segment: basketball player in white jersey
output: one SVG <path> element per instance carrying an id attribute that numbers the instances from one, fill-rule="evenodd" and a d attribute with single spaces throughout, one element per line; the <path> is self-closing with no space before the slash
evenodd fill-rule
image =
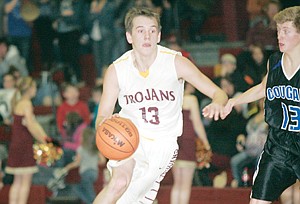
<path id="1" fill-rule="evenodd" d="M 138 148 L 131 158 L 120 161 L 110 160 L 107 165 L 112 175 L 110 182 L 96 197 L 94 204 L 108 204 L 119 203 L 123 204 L 152 203 L 155 199 L 161 182 L 168 170 L 172 167 L 178 153 L 177 137 L 182 134 L 182 104 L 185 79 L 200 91 L 212 99 L 212 103 L 203 109 L 203 115 L 218 120 L 227 101 L 227 95 L 203 74 L 199 71 L 197 67 L 179 53 L 159 45 L 161 34 L 159 15 L 148 9 L 142 8 L 133 8 L 126 14 L 125 23 L 127 41 L 131 44 L 133 49 L 127 52 L 109 66 L 104 79 L 103 92 L 97 116 L 96 128 L 106 119 L 112 116 L 117 99 L 121 107 L 120 116 L 131 119 L 137 127 L 140 135 L 140 143 Z"/>

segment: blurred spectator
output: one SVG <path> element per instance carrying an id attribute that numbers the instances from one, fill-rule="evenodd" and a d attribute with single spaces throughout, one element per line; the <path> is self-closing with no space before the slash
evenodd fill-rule
<path id="1" fill-rule="evenodd" d="M 56 1 L 46 0 L 37 0 L 37 5 L 39 9 L 40 13 L 39 17 L 34 21 L 34 27 L 40 46 L 40 52 L 42 64 L 42 69 L 45 70 L 49 70 L 51 67 L 54 61 L 54 54 L 53 41 L 55 37 L 55 32 L 52 26 L 54 19 L 55 9 L 56 5 Z"/>
<path id="2" fill-rule="evenodd" d="M 95 136 L 96 134 L 93 128 L 88 127 L 83 130 L 81 143 L 76 152 L 76 156 L 73 162 L 64 167 L 61 171 L 67 173 L 71 170 L 75 168 L 79 167 L 80 183 L 74 186 L 74 190 L 76 194 L 84 203 L 88 204 L 92 204 L 92 203 L 96 196 L 94 189 L 94 184 L 98 177 L 98 172 L 99 170 L 97 165 L 101 163 L 104 164 L 106 160 L 104 156 L 98 151 L 95 141 Z"/>
<path id="3" fill-rule="evenodd" d="M 181 43 L 178 39 L 175 34 L 171 34 L 167 39 L 167 47 L 169 47 L 171 49 L 181 52 L 182 56 L 183 56 L 187 58 L 196 65 L 195 61 L 192 56 L 191 53 L 186 50 L 182 48 Z"/>
<path id="4" fill-rule="evenodd" d="M 221 77 L 226 77 L 230 78 L 235 87 L 235 91 L 244 91 L 247 87 L 247 85 L 243 78 L 241 71 L 237 69 L 237 60 L 235 56 L 231 54 L 227 53 L 222 55 L 220 60 L 220 64 L 217 64 L 214 68 L 215 77 L 217 77 L 213 80 L 217 83 L 219 83 Z"/>
<path id="5" fill-rule="evenodd" d="M 0 37 L 3 37 L 5 34 L 5 30 L 6 28 L 4 22 L 5 15 L 4 8 L 5 3 L 4 1 L 0 1 Z"/>
<path id="6" fill-rule="evenodd" d="M 36 82 L 30 77 L 24 77 L 17 83 L 17 91 L 21 94 L 19 98 L 14 97 L 12 105 L 13 113 L 12 135 L 10 140 L 8 157 L 7 164 L 5 169 L 6 173 L 14 175 L 14 179 L 9 191 L 9 203 L 27 203 L 31 186 L 33 174 L 38 171 L 36 160 L 34 158 L 33 145 L 35 140 L 40 143 L 46 143 L 50 138 L 46 134 L 42 127 L 35 118 L 32 105 L 31 100 L 36 94 Z"/>
<path id="7" fill-rule="evenodd" d="M 38 88 L 36 96 L 33 100 L 33 104 L 37 106 L 50 106 L 55 105 L 53 106 L 58 106 L 62 103 L 62 99 L 61 94 L 57 85 L 53 80 L 51 80 L 49 79 L 53 76 L 48 76 L 49 72 L 45 71 L 43 71 L 42 74 L 42 79 L 43 80 L 39 81 Z"/>
<path id="8" fill-rule="evenodd" d="M 236 93 L 235 87 L 230 77 L 226 76 L 224 77 L 219 77 L 216 79 L 215 80 L 216 84 L 223 90 L 224 90 L 227 95 L 229 98 L 233 97 Z M 209 98 L 205 97 L 201 100 L 201 104 L 200 107 L 201 109 L 206 106 L 206 105 L 210 103 L 211 100 Z M 209 118 L 204 118 L 202 119 L 205 126 L 209 126 L 209 124 L 213 121 Z M 246 111 L 247 112 L 243 106 L 243 114 L 244 116 Z M 241 105 L 240 107 L 242 107 Z"/>
<path id="9" fill-rule="evenodd" d="M 252 45 L 250 50 L 246 50 L 241 52 L 237 57 L 237 69 L 242 73 L 244 81 L 246 82 L 246 85 L 247 89 L 248 89 L 256 85 L 261 82 L 267 71 L 267 60 L 268 58 L 266 53 L 261 46 L 257 45 Z"/>
<path id="10" fill-rule="evenodd" d="M 212 150 L 213 155 L 212 158 L 211 167 L 207 170 L 200 171 L 200 175 L 202 172 L 203 174 L 207 173 L 211 175 L 217 181 L 213 184 L 218 186 L 215 187 L 225 187 L 226 183 L 230 181 L 231 176 L 230 167 L 230 160 L 232 156 L 238 153 L 236 146 L 236 140 L 238 135 L 246 133 L 246 128 L 247 120 L 244 115 L 245 115 L 246 106 L 240 105 L 242 106 L 236 106 L 232 113 L 224 120 L 214 121 L 210 120 L 209 124 L 206 120 L 205 124 L 207 125 L 205 127 L 207 135 L 208 140 Z M 229 97 L 233 97 L 236 93 L 235 92 L 235 87 L 229 79 L 225 77 L 220 79 L 219 85 L 226 93 Z M 219 183 L 218 177 L 214 177 L 217 173 L 225 180 Z M 205 180 L 205 183 L 212 183 L 207 181 L 210 178 L 201 178 Z M 233 124 L 240 124 L 238 125 L 231 125 Z M 230 175 L 228 174 L 230 171 Z"/>
<path id="11" fill-rule="evenodd" d="M 17 69 L 19 72 L 21 76 L 28 76 L 28 72 L 24 58 L 20 56 L 19 52 L 16 46 L 12 45 L 9 45 L 7 40 L 5 37 L 1 37 L 3 38 L 0 38 L 0 82 L 2 86 L 3 81 L 2 83 L 3 76 L 4 74 L 10 71 L 10 69 Z"/>
<path id="12" fill-rule="evenodd" d="M 92 96 L 90 101 L 89 104 L 91 115 L 92 121 L 90 126 L 93 128 L 95 128 L 95 124 L 98 111 L 98 109 L 100 101 L 102 94 L 103 86 L 101 85 L 96 85 L 92 90 Z"/>
<path id="13" fill-rule="evenodd" d="M 61 0 L 57 6 L 58 7 L 56 11 L 57 13 L 55 20 L 53 24 L 54 28 L 58 34 L 59 46 L 59 50 L 62 57 L 63 64 L 65 62 L 64 71 L 64 76 L 66 81 L 74 83 L 78 82 L 82 80 L 81 68 L 79 62 L 79 51 L 80 43 L 79 45 L 80 38 L 82 34 L 82 30 L 84 21 L 83 11 L 84 7 L 84 0 Z"/>
<path id="14" fill-rule="evenodd" d="M 247 4 L 246 9 L 249 15 L 249 27 L 253 27 L 253 24 L 261 17 L 263 12 L 263 7 L 271 0 L 247 0 Z"/>
<path id="15" fill-rule="evenodd" d="M 22 75 L 20 71 L 21 70 L 19 70 L 15 67 L 14 66 L 10 66 L 10 69 L 9 67 L 8 73 L 13 75 L 16 81 L 17 84 L 19 80 L 21 80 L 22 77 L 25 77 L 23 76 Z"/>
<path id="16" fill-rule="evenodd" d="M 4 9 L 6 14 L 7 14 L 7 28 L 8 26 L 7 35 L 10 43 L 16 46 L 20 52 L 20 55 L 25 59 L 25 63 L 26 65 L 30 65 L 30 51 L 31 47 L 32 27 L 32 23 L 30 22 L 25 21 L 21 15 L 21 11 L 22 1 L 20 0 L 5 0 L 5 5 Z M 31 68 L 30 71 L 32 71 Z"/>
<path id="17" fill-rule="evenodd" d="M 115 0 L 115 4 L 116 8 L 115 10 L 114 25 L 114 38 L 115 40 L 113 48 L 112 59 L 116 59 L 129 49 L 129 45 L 126 39 L 125 32 L 124 22 L 125 16 L 129 8 L 133 7 L 135 0 L 126 0 L 128 1 L 120 0 Z"/>
<path id="18" fill-rule="evenodd" d="M 183 133 L 178 139 L 179 150 L 177 159 L 172 169 L 174 183 L 173 184 L 171 192 L 171 204 L 188 204 L 190 199 L 191 190 L 194 173 L 197 166 L 196 153 L 196 143 L 195 141 L 198 136 L 204 144 L 206 150 L 210 150 L 210 146 L 207 139 L 205 130 L 200 117 L 200 112 L 198 103 L 197 98 L 192 94 L 195 92 L 195 88 L 190 84 L 186 82 L 185 86 L 183 102 Z"/>
<path id="19" fill-rule="evenodd" d="M 62 159 L 59 163 L 64 166 L 72 162 L 77 150 L 80 145 L 82 138 L 82 134 L 84 130 L 88 125 L 88 124 L 84 122 L 83 118 L 76 112 L 71 111 L 67 113 L 65 122 L 61 134 L 62 138 L 62 142 L 64 153 Z"/>
<path id="20" fill-rule="evenodd" d="M 254 19 L 252 24 L 247 32 L 246 40 L 247 48 L 248 46 L 251 50 L 251 46 L 255 44 L 259 44 L 262 45 L 263 49 L 269 51 L 273 51 L 278 49 L 277 37 L 276 24 L 274 20 L 273 19 L 274 15 L 280 11 L 281 10 L 281 6 L 279 0 L 271 0 L 263 7 L 263 11 L 262 15 L 258 16 Z"/>
<path id="21" fill-rule="evenodd" d="M 181 22 L 186 21 L 190 21 L 190 25 L 187 29 L 190 41 L 201 41 L 201 37 L 200 32 L 201 28 L 210 13 L 211 8 L 214 6 L 215 1 L 211 0 L 202 1 L 196 0 L 179 0 L 177 3 L 177 9 L 179 10 L 174 12 L 178 12 L 179 20 Z"/>
<path id="22" fill-rule="evenodd" d="M 79 100 L 79 90 L 76 85 L 74 85 L 70 83 L 64 83 L 66 84 L 62 84 L 62 89 L 63 103 L 59 106 L 57 110 L 56 117 L 57 127 L 60 134 L 62 135 L 64 131 L 64 125 L 66 121 L 66 117 L 69 112 L 76 112 L 81 116 L 83 120 L 86 124 L 90 124 L 91 119 L 90 118 L 90 114 L 88 106 L 86 102 Z"/>
<path id="23" fill-rule="evenodd" d="M 4 88 L 0 89 L 0 125 L 3 124 L 10 125 L 12 122 L 12 109 L 11 107 L 12 99 L 15 93 L 16 89 L 15 90 L 16 81 L 13 75 L 8 73 L 6 73 L 3 77 L 3 87 Z"/>
<path id="24" fill-rule="evenodd" d="M 16 85 L 16 80 L 13 74 L 9 72 L 5 74 L 4 73 L 3 80 L 3 89 L 15 89 Z"/>
<path id="25" fill-rule="evenodd" d="M 97 77 L 102 79 L 103 69 L 111 64 L 114 59 L 112 57 L 112 51 L 114 39 L 114 26 L 115 6 L 113 1 L 105 0 L 91 0 L 89 11 L 87 15 L 88 16 L 86 22 L 87 28 L 87 32 L 92 41 L 92 47 L 94 58 L 95 63 L 97 71 Z"/>
<path id="26" fill-rule="evenodd" d="M 162 10 L 161 15 L 162 35 L 163 40 L 174 32 L 176 32 L 175 30 L 176 26 L 176 22 L 174 21 L 178 20 L 178 16 L 176 15 L 174 15 L 174 1 L 168 0 L 161 0 L 161 6 Z"/>
<path id="27" fill-rule="evenodd" d="M 266 122 L 265 124 L 264 117 L 264 109 L 263 107 L 264 103 L 264 99 L 262 99 L 258 102 L 259 104 L 259 112 L 249 120 L 246 127 L 247 133 L 246 135 L 242 134 L 237 137 L 236 146 L 239 153 L 233 156 L 230 161 L 231 165 L 232 172 L 234 179 L 231 184 L 232 187 L 239 187 L 243 186 L 242 179 L 242 172 L 245 167 L 251 167 L 256 166 L 257 161 L 263 149 L 264 145 L 266 141 L 268 130 L 268 126 Z"/>
<path id="28" fill-rule="evenodd" d="M 8 156 L 8 152 L 6 146 L 7 145 L 1 144 L 0 145 L 0 192 L 1 190 L 4 186 L 4 184 L 3 179 L 5 175 L 3 171 L 3 161 L 5 161 L 6 160 Z"/>

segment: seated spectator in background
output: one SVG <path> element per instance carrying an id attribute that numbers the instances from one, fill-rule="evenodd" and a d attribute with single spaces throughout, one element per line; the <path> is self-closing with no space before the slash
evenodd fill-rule
<path id="1" fill-rule="evenodd" d="M 91 115 L 92 120 L 90 126 L 93 128 L 95 128 L 95 124 L 96 118 L 98 111 L 99 104 L 102 94 L 103 86 L 101 85 L 96 85 L 92 90 L 92 96 L 90 102 L 89 100 L 89 104 Z"/>
<path id="2" fill-rule="evenodd" d="M 14 96 L 16 89 L 15 90 L 16 82 L 16 81 L 13 75 L 9 73 L 6 73 L 3 77 L 3 87 L 4 88 L 0 89 L 0 124 L 4 124 L 9 125 L 12 123 L 12 114 L 11 105 L 12 99 Z"/>
<path id="3" fill-rule="evenodd" d="M 251 52 L 252 59 L 253 65 L 252 63 L 254 69 L 256 73 L 257 81 L 254 81 L 253 85 L 255 85 L 261 82 L 263 78 L 266 74 L 267 70 L 267 58 L 265 53 L 262 47 L 261 46 L 253 45 Z"/>
<path id="4" fill-rule="evenodd" d="M 274 15 L 280 11 L 281 9 L 281 5 L 279 0 L 270 0 L 269 2 L 264 5 L 262 15 L 257 16 L 252 20 L 252 24 L 249 28 L 246 35 L 246 44 L 251 50 L 251 46 L 255 44 L 261 44 L 264 50 L 270 51 L 270 52 L 274 51 L 278 49 L 277 36 L 276 24 L 274 20 L 273 19 Z"/>
<path id="5" fill-rule="evenodd" d="M 72 162 L 77 150 L 81 143 L 83 130 L 88 126 L 88 124 L 84 122 L 83 118 L 76 112 L 70 111 L 72 112 L 68 112 L 66 116 L 66 120 L 63 126 L 63 130 L 61 135 L 62 137 L 62 144 L 64 152 L 63 157 L 63 165 L 65 165 Z"/>
<path id="6" fill-rule="evenodd" d="M 236 89 L 235 91 L 235 86 L 232 81 L 230 77 L 217 77 L 219 78 L 215 79 L 216 84 L 220 86 L 221 89 L 225 91 L 225 92 L 228 96 L 229 97 L 233 97 L 236 93 L 237 95 Z M 241 107 L 241 111 L 244 117 L 244 118 L 248 118 L 248 110 L 247 105 L 242 105 L 244 106 L 239 106 Z M 210 102 L 210 99 L 206 97 L 206 98 L 203 99 L 202 98 L 200 107 L 206 107 L 204 106 Z M 205 126 L 209 126 L 209 125 L 212 121 L 211 119 L 207 118 L 203 118 L 203 123 L 204 121 Z"/>
<path id="7" fill-rule="evenodd" d="M 221 77 L 229 77 L 234 85 L 236 91 L 242 91 L 246 89 L 247 85 L 243 78 L 242 73 L 237 68 L 237 60 L 235 56 L 231 54 L 227 53 L 222 55 L 220 60 L 220 64 L 217 64 L 214 68 L 215 77 L 214 82 L 215 80 L 217 84 Z"/>
<path id="8" fill-rule="evenodd" d="M 5 37 L 1 37 L 0 40 L 0 83 L 2 86 L 2 77 L 5 73 L 9 72 L 10 68 L 13 67 L 18 70 L 21 76 L 28 76 L 28 71 L 26 65 L 25 59 L 22 57 L 21 57 L 19 52 L 16 46 L 12 45 L 10 45 Z"/>
<path id="9" fill-rule="evenodd" d="M 9 67 L 9 69 L 8 73 L 14 76 L 14 77 L 16 81 L 17 84 L 19 80 L 20 81 L 22 77 L 23 77 L 21 73 L 17 68 L 12 65 L 12 66 Z"/>
<path id="10" fill-rule="evenodd" d="M 88 127 L 83 130 L 81 143 L 76 151 L 76 155 L 75 160 L 64 167 L 61 171 L 67 173 L 71 170 L 75 168 L 79 167 L 80 182 L 74 186 L 74 190 L 76 194 L 83 202 L 87 204 L 91 204 L 95 198 L 96 194 L 94 188 L 94 184 L 98 177 L 98 164 L 103 164 L 106 162 L 106 158 L 99 152 L 95 142 L 95 136 L 96 134 L 93 128 Z"/>
<path id="11" fill-rule="evenodd" d="M 62 98 L 58 87 L 56 83 L 52 80 L 48 80 L 44 81 L 40 81 L 37 92 L 36 96 L 33 101 L 33 104 L 37 106 L 50 106 L 54 105 L 55 106 L 59 106 L 62 102 Z"/>
<path id="12" fill-rule="evenodd" d="M 251 49 L 241 52 L 237 57 L 237 69 L 241 72 L 247 88 L 248 89 L 260 83 L 265 75 L 267 71 L 267 55 L 263 48 L 259 45 L 253 45 L 252 44 Z"/>
<path id="13" fill-rule="evenodd" d="M 87 103 L 79 99 L 79 90 L 76 85 L 74 85 L 70 83 L 66 83 L 61 85 L 63 99 L 63 103 L 59 106 L 57 110 L 56 117 L 57 127 L 60 134 L 62 135 L 62 134 L 64 130 L 64 122 L 65 124 L 67 118 L 66 117 L 69 112 L 77 112 L 82 118 L 85 123 L 89 125 L 91 120 L 90 117 L 90 112 Z"/>
<path id="14" fill-rule="evenodd" d="M 239 187 L 243 186 L 242 179 L 242 172 L 245 167 L 251 167 L 256 166 L 257 161 L 263 149 L 264 145 L 266 141 L 268 130 L 268 126 L 264 119 L 264 111 L 263 107 L 264 103 L 264 99 L 259 100 L 259 112 L 250 119 L 247 124 L 246 129 L 247 133 L 246 135 L 242 134 L 237 137 L 237 141 L 236 146 L 239 153 L 233 156 L 230 161 L 231 165 L 232 172 L 234 179 L 231 184 L 232 187 Z"/>

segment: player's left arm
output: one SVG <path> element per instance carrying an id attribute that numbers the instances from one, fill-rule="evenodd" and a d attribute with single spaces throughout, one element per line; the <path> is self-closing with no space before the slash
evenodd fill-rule
<path id="1" fill-rule="evenodd" d="M 177 75 L 179 79 L 183 79 L 190 83 L 202 93 L 212 99 L 212 103 L 207 106 L 202 110 L 204 117 L 214 118 L 214 120 L 218 120 L 220 116 L 221 113 L 223 112 L 224 106 L 227 102 L 228 98 L 225 92 L 216 85 L 196 67 L 191 61 L 186 58 L 179 55 L 178 54 L 175 58 L 175 65 L 177 73 Z"/>

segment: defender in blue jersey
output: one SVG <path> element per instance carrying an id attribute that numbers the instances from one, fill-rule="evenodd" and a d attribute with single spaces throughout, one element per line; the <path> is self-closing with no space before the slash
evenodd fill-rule
<path id="1" fill-rule="evenodd" d="M 280 52 L 275 53 L 270 56 L 268 64 L 268 73 L 260 84 L 250 89 L 241 95 L 228 101 L 224 117 L 231 111 L 232 107 L 239 104 L 248 103 L 259 99 L 265 97 L 265 119 L 269 126 L 269 134 L 255 173 L 251 196 L 250 204 L 266 204 L 278 199 L 285 189 L 294 184 L 300 177 L 300 69 L 300 6 L 296 6 L 285 9 L 274 16 L 274 19 L 277 24 L 277 28 L 278 40 Z"/>

